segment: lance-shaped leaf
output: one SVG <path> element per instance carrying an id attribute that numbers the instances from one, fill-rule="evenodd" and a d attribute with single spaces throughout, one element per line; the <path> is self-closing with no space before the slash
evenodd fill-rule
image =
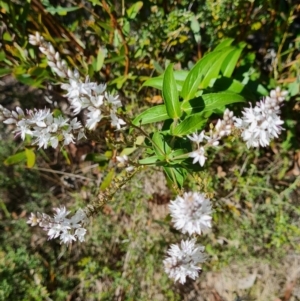
<path id="1" fill-rule="evenodd" d="M 126 11 L 128 18 L 133 20 L 141 9 L 143 5 L 143 1 L 139 1 L 135 3 L 128 9 Z"/>
<path id="2" fill-rule="evenodd" d="M 163 80 L 164 76 L 163 74 L 159 76 L 147 79 L 143 84 L 142 87 L 147 86 L 152 87 L 157 89 L 162 90 L 163 84 Z M 188 74 L 188 71 L 182 70 L 178 70 L 173 72 L 176 82 L 177 90 L 180 91 L 181 91 L 183 83 L 185 80 Z"/>
<path id="3" fill-rule="evenodd" d="M 164 167 L 164 170 L 168 177 L 172 182 L 177 184 L 180 187 L 182 187 L 187 176 L 187 172 L 185 168 L 179 167 Z"/>
<path id="4" fill-rule="evenodd" d="M 229 92 L 222 92 L 218 93 L 211 93 L 200 96 L 182 104 L 182 108 L 188 115 L 197 113 L 201 112 L 212 111 L 214 110 L 222 107 L 229 104 L 239 102 L 245 102 L 245 97 L 241 95 L 235 93 Z"/>
<path id="5" fill-rule="evenodd" d="M 27 159 L 25 151 L 24 151 L 17 153 L 8 157 L 4 162 L 5 165 L 10 165 L 19 163 L 26 160 Z"/>
<path id="6" fill-rule="evenodd" d="M 212 88 L 216 91 L 220 91 L 229 92 L 240 94 L 246 98 L 248 100 L 256 100 L 257 98 L 253 92 L 253 91 L 243 84 L 237 80 L 230 78 L 225 77 L 221 77 L 216 80 Z"/>
<path id="7" fill-rule="evenodd" d="M 218 53 L 212 52 L 203 57 L 203 58 L 196 63 L 187 76 L 184 82 L 181 92 L 181 96 L 183 97 L 184 101 L 187 101 L 195 97 L 195 95 L 199 87 L 199 86 L 209 69 L 213 64 L 215 60 L 220 54 Z"/>
<path id="8" fill-rule="evenodd" d="M 200 88 L 203 89 L 209 86 L 210 83 L 212 79 L 216 79 L 218 76 L 221 69 L 221 67 L 224 61 L 228 55 L 233 49 L 233 47 L 229 47 L 224 47 L 222 50 L 217 52 L 218 55 L 214 59 L 212 63 L 207 71 L 204 76 L 200 84 Z"/>
<path id="9" fill-rule="evenodd" d="M 157 122 L 163 121 L 169 119 L 169 117 L 167 113 L 166 107 L 163 103 L 163 105 L 158 105 L 150 108 L 146 110 L 140 114 L 134 119 L 132 123 L 135 125 L 142 125 Z"/>
<path id="10" fill-rule="evenodd" d="M 162 93 L 166 108 L 168 116 L 173 119 L 178 119 L 181 115 L 181 111 L 178 91 L 176 85 L 176 81 L 173 72 L 173 64 L 170 64 L 167 68 L 164 74 L 163 82 L 163 86 Z"/>
<path id="11" fill-rule="evenodd" d="M 166 140 L 166 136 L 158 132 L 155 132 L 152 137 L 154 152 L 155 150 L 156 155 L 160 156 L 162 155 L 169 154 L 171 151 L 171 149 Z"/>
<path id="12" fill-rule="evenodd" d="M 228 38 L 224 40 L 217 45 L 214 49 L 214 51 L 217 51 L 223 49 L 223 48 L 231 45 L 234 40 L 235 39 Z"/>
<path id="13" fill-rule="evenodd" d="M 206 124 L 207 120 L 207 116 L 201 112 L 201 113 L 196 114 L 189 116 L 178 125 L 177 125 L 173 131 L 173 135 L 178 136 L 182 136 L 187 135 L 203 128 Z"/>
<path id="14" fill-rule="evenodd" d="M 140 164 L 144 165 L 143 164 L 147 165 L 154 164 L 159 161 L 164 159 L 164 157 L 162 156 L 158 156 L 157 155 L 149 157 L 139 160 L 139 164 Z"/>
<path id="15" fill-rule="evenodd" d="M 221 70 L 224 76 L 228 77 L 232 77 L 231 76 L 234 70 L 239 59 L 241 53 L 243 49 L 246 45 L 245 43 L 240 43 L 239 47 L 235 48 L 232 50 L 230 52 L 222 63 Z"/>
<path id="16" fill-rule="evenodd" d="M 28 148 L 25 148 L 25 153 L 27 160 L 27 166 L 28 168 L 32 168 L 34 166 L 36 158 L 35 154 L 33 150 Z"/>

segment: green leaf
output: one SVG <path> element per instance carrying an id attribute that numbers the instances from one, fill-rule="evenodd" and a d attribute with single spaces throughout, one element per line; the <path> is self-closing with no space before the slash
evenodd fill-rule
<path id="1" fill-rule="evenodd" d="M 245 98 L 241 95 L 235 93 L 227 92 L 220 92 L 218 93 L 211 93 L 203 95 L 202 96 L 203 99 L 205 104 L 205 111 L 212 110 L 219 107 L 238 102 L 245 102 Z"/>
<path id="2" fill-rule="evenodd" d="M 167 157 L 172 161 L 169 163 L 174 164 L 182 163 L 182 161 L 189 157 L 189 154 L 188 154 L 186 149 L 177 149 L 173 151 L 172 151 L 170 155 Z M 180 157 L 181 158 L 176 158 L 176 157 Z"/>
<path id="3" fill-rule="evenodd" d="M 27 161 L 27 166 L 28 168 L 32 168 L 35 164 L 36 155 L 35 154 L 33 150 L 28 148 L 25 148 L 25 152 Z"/>
<path id="4" fill-rule="evenodd" d="M 45 77 L 49 74 L 48 73 L 45 68 L 42 68 L 38 66 L 35 66 L 31 68 L 27 71 L 29 75 L 38 77 L 43 78 L 41 77 Z"/>
<path id="5" fill-rule="evenodd" d="M 64 147 L 62 147 L 61 150 L 62 153 L 64 158 L 65 158 L 67 164 L 70 165 L 71 163 L 68 153 Z"/>
<path id="6" fill-rule="evenodd" d="M 135 125 L 142 125 L 157 122 L 163 121 L 169 119 L 165 105 L 164 104 L 162 105 L 158 105 L 150 108 L 146 110 L 139 115 L 134 119 L 132 123 Z"/>
<path id="7" fill-rule="evenodd" d="M 85 157 L 85 161 L 91 161 L 96 163 L 100 163 L 108 161 L 108 157 L 103 154 L 95 153 L 90 153 Z"/>
<path id="8" fill-rule="evenodd" d="M 7 68 L 0 68 L 0 77 L 4 76 L 11 73 L 13 71 L 11 69 Z"/>
<path id="9" fill-rule="evenodd" d="M 0 1 L 0 7 L 1 7 L 3 11 L 1 12 L 8 12 L 9 14 L 10 11 L 9 6 L 6 2 L 5 4 L 5 1 Z"/>
<path id="10" fill-rule="evenodd" d="M 126 10 L 127 15 L 129 19 L 134 19 L 142 7 L 143 6 L 143 2 L 141 1 L 137 1 L 139 2 L 134 3 L 130 8 Z"/>
<path id="11" fill-rule="evenodd" d="M 187 175 L 187 171 L 183 168 L 179 167 L 164 167 L 164 170 L 168 177 L 172 182 L 177 184 L 180 187 L 182 187 L 184 183 L 184 179 L 185 180 Z"/>
<path id="12" fill-rule="evenodd" d="M 104 60 L 107 54 L 107 50 L 103 48 L 99 48 L 98 52 L 97 57 L 94 64 L 93 65 L 94 71 L 99 71 L 103 66 Z"/>
<path id="13" fill-rule="evenodd" d="M 38 80 L 33 78 L 28 74 L 15 74 L 16 79 L 22 83 L 28 85 L 36 87 L 40 87 L 41 83 L 42 80 Z"/>
<path id="14" fill-rule="evenodd" d="M 207 119 L 203 113 L 202 112 L 197 114 L 191 115 L 189 116 L 178 125 L 177 125 L 173 131 L 173 135 L 178 136 L 182 136 L 187 135 L 201 129 L 206 125 Z"/>
<path id="15" fill-rule="evenodd" d="M 4 51 L 0 51 L 0 61 L 4 61 L 5 60 L 6 56 Z"/>
<path id="16" fill-rule="evenodd" d="M 98 18 L 97 23 L 98 25 L 99 23 L 99 26 L 106 30 L 110 32 L 111 30 L 112 32 L 113 28 L 110 23 L 100 22 Z"/>
<path id="17" fill-rule="evenodd" d="M 194 34 L 197 33 L 201 32 L 200 31 L 200 25 L 196 17 L 194 16 L 192 16 L 191 21 L 191 29 Z"/>
<path id="18" fill-rule="evenodd" d="M 20 152 L 8 157 L 4 162 L 5 165 L 9 165 L 16 164 L 21 162 L 26 161 L 27 158 L 26 155 L 25 151 L 21 151 L 23 152 Z"/>
<path id="19" fill-rule="evenodd" d="M 143 164 L 141 165 L 146 164 L 144 165 L 154 164 L 158 161 L 163 160 L 164 157 L 155 155 L 156 156 L 153 156 L 139 160 L 139 164 Z"/>
<path id="20" fill-rule="evenodd" d="M 105 64 L 116 62 L 123 61 L 125 60 L 125 55 L 121 55 L 119 56 L 113 57 L 109 59 L 107 59 L 103 62 L 105 62 Z"/>
<path id="21" fill-rule="evenodd" d="M 205 94 L 197 98 L 195 98 L 189 101 L 182 104 L 182 108 L 188 115 L 197 113 L 202 112 L 212 111 L 221 107 L 232 103 L 241 102 L 245 102 L 245 97 L 241 95 L 235 93 L 229 92 L 221 92 L 217 93 L 213 93 Z"/>
<path id="22" fill-rule="evenodd" d="M 234 40 L 235 39 L 229 38 L 228 38 L 224 40 L 219 44 L 215 47 L 214 51 L 217 51 L 223 49 L 223 48 L 231 45 Z"/>
<path id="23" fill-rule="evenodd" d="M 228 77 L 232 77 L 231 76 L 235 68 L 240 56 L 243 49 L 246 45 L 245 43 L 241 43 L 240 47 L 238 48 L 233 49 L 228 55 L 223 62 L 222 67 L 221 65 L 221 70 L 224 76 Z"/>
<path id="24" fill-rule="evenodd" d="M 199 86 L 209 69 L 212 65 L 215 60 L 216 57 L 220 55 L 221 54 L 217 53 L 212 52 L 203 57 L 202 59 L 198 61 L 190 71 L 187 76 L 185 80 L 181 91 L 181 95 L 185 102 L 195 97 L 195 95 L 199 87 Z"/>
<path id="25" fill-rule="evenodd" d="M 100 5 L 101 5 L 101 4 L 100 0 L 89 0 L 92 4 L 93 6 Z"/>
<path id="26" fill-rule="evenodd" d="M 163 69 L 157 61 L 153 60 L 151 60 L 151 64 L 152 63 L 154 68 L 157 72 L 161 74 L 165 72 L 164 71 Z"/>
<path id="27" fill-rule="evenodd" d="M 108 188 L 111 183 L 113 178 L 114 178 L 115 174 L 115 172 L 113 168 L 106 176 L 102 182 L 100 186 L 100 190 L 103 191 L 107 188 Z"/>
<path id="28" fill-rule="evenodd" d="M 57 14 L 61 16 L 63 16 L 67 15 L 68 12 L 71 12 L 79 9 L 82 8 L 78 6 L 70 7 L 63 7 L 59 5 L 60 6 L 55 7 L 51 6 L 46 8 L 46 11 L 53 15 Z"/>
<path id="29" fill-rule="evenodd" d="M 234 79 L 225 77 L 221 77 L 216 80 L 212 88 L 217 91 L 231 92 L 239 94 L 241 94 L 245 99 L 250 100 L 256 100 L 257 98 L 251 89 L 250 89 L 242 83 Z"/>
<path id="30" fill-rule="evenodd" d="M 142 87 L 147 86 L 155 88 L 159 90 L 162 90 L 163 84 L 163 80 L 164 76 L 163 74 L 159 76 L 151 78 L 147 80 L 143 83 Z M 177 70 L 179 71 L 174 71 L 174 74 L 173 72 L 176 82 L 177 90 L 180 91 L 181 91 L 183 82 L 184 82 L 188 74 L 188 72 L 183 70 Z"/>
<path id="31" fill-rule="evenodd" d="M 217 78 L 221 69 L 221 67 L 224 61 L 228 55 L 232 50 L 232 47 L 226 48 L 228 47 L 226 47 L 221 50 L 221 51 L 217 53 L 217 57 L 214 58 L 213 62 L 209 68 L 204 76 L 204 77 L 200 84 L 201 89 L 208 87 L 212 79 L 213 79 Z"/>
<path id="32" fill-rule="evenodd" d="M 163 83 L 163 87 L 162 94 L 165 104 L 168 116 L 173 119 L 178 119 L 181 115 L 181 111 L 180 107 L 178 91 L 176 85 L 176 81 L 173 72 L 173 64 L 170 64 L 167 68 L 164 74 Z"/>
<path id="33" fill-rule="evenodd" d="M 156 155 L 161 156 L 167 154 L 171 153 L 171 149 L 166 140 L 166 136 L 165 136 L 158 132 L 155 132 L 152 137 L 153 145 Z"/>
<path id="34" fill-rule="evenodd" d="M 4 41 L 8 41 L 11 42 L 12 41 L 12 37 L 8 31 L 4 31 L 2 38 Z"/>
<path id="35" fill-rule="evenodd" d="M 111 84 L 116 84 L 117 88 L 117 89 L 121 89 L 125 82 L 129 79 L 134 79 L 134 77 L 129 75 L 129 74 L 127 75 L 122 75 L 118 77 L 116 77 L 112 82 L 111 80 Z"/>

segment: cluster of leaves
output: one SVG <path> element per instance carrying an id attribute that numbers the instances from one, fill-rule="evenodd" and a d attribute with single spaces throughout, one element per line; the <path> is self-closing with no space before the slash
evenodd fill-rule
<path id="1" fill-rule="evenodd" d="M 172 160 L 177 156 L 183 155 L 187 152 L 186 149 L 191 149 L 188 145 L 186 139 L 181 139 L 187 135 L 202 130 L 205 126 L 209 117 L 214 113 L 222 112 L 228 104 L 246 101 L 243 96 L 234 92 L 243 90 L 244 86 L 241 82 L 235 81 L 223 92 L 205 93 L 205 89 L 209 87 L 213 91 L 219 91 L 218 86 L 224 82 L 229 81 L 244 45 L 238 47 L 230 46 L 233 40 L 225 40 L 211 52 L 198 61 L 190 71 L 173 71 L 173 64 L 169 65 L 163 75 L 155 78 L 150 79 L 144 83 L 144 86 L 151 86 L 162 91 L 164 104 L 152 107 L 138 115 L 133 122 L 136 125 L 143 125 L 155 122 L 165 121 L 161 131 L 153 133 L 152 139 L 155 155 L 140 161 L 143 164 L 148 164 L 156 162 L 160 162 L 165 165 L 164 169 L 171 181 L 176 182 L 182 187 L 186 176 L 186 169 L 194 170 L 193 164 L 185 164 L 185 166 L 181 166 L 183 160 Z M 217 85 L 214 84 L 218 77 Z M 171 161 L 171 166 L 167 163 Z"/>

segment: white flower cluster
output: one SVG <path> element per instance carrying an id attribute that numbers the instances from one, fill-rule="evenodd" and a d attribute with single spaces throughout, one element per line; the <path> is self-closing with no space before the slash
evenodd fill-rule
<path id="1" fill-rule="evenodd" d="M 201 234 L 208 231 L 211 227 L 211 223 L 212 217 L 211 218 L 212 209 L 210 201 L 203 194 L 195 192 L 184 193 L 183 197 L 179 196 L 173 201 L 169 205 L 172 221 L 176 229 L 180 230 L 183 234 L 187 233 L 190 235 L 197 234 Z M 195 244 L 196 240 L 192 238 L 192 240 L 181 241 L 181 248 L 177 245 L 172 245 L 168 252 L 169 257 L 167 257 L 164 261 L 165 270 L 169 277 L 184 284 L 187 276 L 193 279 L 197 278 L 201 269 L 197 264 L 205 262 L 206 258 L 203 252 L 205 247 Z"/>
<path id="2" fill-rule="evenodd" d="M 103 117 L 109 117 L 111 120 L 111 125 L 119 129 L 125 124 L 124 120 L 117 117 L 117 111 L 122 105 L 118 95 L 115 96 L 105 92 L 106 88 L 106 84 L 101 84 L 99 85 L 95 82 L 90 82 L 87 77 L 85 82 L 83 82 L 78 78 L 74 79 L 70 78 L 69 84 L 62 84 L 61 88 L 67 91 L 66 97 L 67 97 L 70 103 L 73 110 L 74 114 L 77 114 L 83 110 L 87 108 L 88 111 L 87 116 L 86 127 L 91 130 L 94 129 Z"/>
<path id="3" fill-rule="evenodd" d="M 65 206 L 60 208 L 53 208 L 56 213 L 53 218 L 46 214 L 42 213 L 37 213 L 36 215 L 32 213 L 27 223 L 33 226 L 39 225 L 43 229 L 48 232 L 48 239 L 52 239 L 60 237 L 61 243 L 68 244 L 74 241 L 78 240 L 82 243 L 85 239 L 86 230 L 84 227 L 88 221 L 87 217 L 84 211 L 80 208 L 71 218 L 67 218 L 70 212 L 66 210 Z"/>
<path id="4" fill-rule="evenodd" d="M 205 247 L 197 244 L 195 239 L 185 240 L 187 241 L 182 240 L 180 246 L 173 244 L 167 252 L 169 256 L 163 262 L 166 273 L 168 274 L 170 278 L 174 279 L 174 281 L 178 281 L 183 285 L 186 281 L 186 277 L 191 277 L 194 281 L 199 275 L 201 268 L 197 265 L 206 261 L 206 256 L 203 252 Z"/>
<path id="5" fill-rule="evenodd" d="M 72 78 L 76 76 L 68 66 L 66 62 L 60 58 L 60 56 L 59 52 L 56 52 L 52 44 L 51 43 L 47 43 L 44 39 L 40 34 L 37 31 L 35 35 L 29 35 L 29 43 L 33 45 L 39 46 L 39 50 L 44 54 L 45 54 L 48 60 L 48 64 L 55 73 L 59 76 L 63 78 Z"/>
<path id="6" fill-rule="evenodd" d="M 197 144 L 197 149 L 188 155 L 193 158 L 193 164 L 199 162 L 200 166 L 204 166 L 205 162 L 207 158 L 205 155 L 205 149 L 210 146 L 215 146 L 219 145 L 219 141 L 222 137 L 230 135 L 233 128 L 233 112 L 226 109 L 223 116 L 223 120 L 218 120 L 214 128 L 210 130 L 209 136 L 205 135 L 205 133 L 203 130 L 200 134 L 194 133 L 190 136 L 189 134 L 188 137 L 189 139 Z M 204 140 L 205 138 L 207 143 L 202 146 L 200 145 Z"/>
<path id="7" fill-rule="evenodd" d="M 77 70 L 73 71 L 67 67 L 67 63 L 60 58 L 60 54 L 56 51 L 51 43 L 46 43 L 43 38 L 38 32 L 34 35 L 29 35 L 29 42 L 33 45 L 38 45 L 41 52 L 47 56 L 49 66 L 57 75 L 63 78 L 68 78 L 69 83 L 60 85 L 62 89 L 67 91 L 66 98 L 67 96 L 74 114 L 79 114 L 82 110 L 87 109 L 88 112 L 85 127 L 91 130 L 95 129 L 97 125 L 103 117 L 111 119 L 111 125 L 119 130 L 122 126 L 126 124 L 124 120 L 118 117 L 117 111 L 122 105 L 118 95 L 112 95 L 106 92 L 106 84 L 98 84 L 95 82 L 90 82 L 89 77 L 86 78 L 85 83 L 80 80 L 79 72 Z"/>
<path id="8" fill-rule="evenodd" d="M 287 91 L 281 91 L 279 87 L 275 88 L 277 89 L 271 91 L 269 96 L 257 103 L 255 107 L 246 108 L 242 113 L 244 117 L 240 118 L 235 118 L 235 126 L 242 131 L 241 135 L 243 139 L 246 143 L 248 148 L 261 146 L 264 147 L 270 144 L 270 142 L 273 138 L 277 138 L 281 132 L 283 128 L 281 126 L 284 122 L 280 118 L 280 105 L 285 99 L 288 93 Z"/>
<path id="9" fill-rule="evenodd" d="M 14 131 L 15 135 L 20 135 L 24 141 L 26 134 L 34 138 L 33 144 L 37 144 L 41 148 L 47 148 L 50 144 L 53 148 L 57 147 L 59 142 L 63 141 L 64 146 L 74 142 L 75 137 L 74 134 L 77 134 L 77 139 L 81 139 L 84 135 L 81 123 L 75 118 L 70 121 L 62 116 L 54 117 L 53 116 L 49 109 L 37 110 L 32 111 L 32 110 L 27 111 L 25 116 L 24 111 L 18 106 L 14 112 L 4 108 L 0 104 L 0 114 L 4 120 L 3 122 L 7 124 L 13 124 L 16 128 Z"/>
<path id="10" fill-rule="evenodd" d="M 177 198 L 169 204 L 170 214 L 171 212 L 172 221 L 176 229 L 181 231 L 183 234 L 188 233 L 189 235 L 196 234 L 200 234 L 208 231 L 211 227 L 211 219 L 212 207 L 209 199 L 206 198 L 203 194 L 196 192 L 188 192 L 183 194 L 183 196 L 177 196 Z"/>

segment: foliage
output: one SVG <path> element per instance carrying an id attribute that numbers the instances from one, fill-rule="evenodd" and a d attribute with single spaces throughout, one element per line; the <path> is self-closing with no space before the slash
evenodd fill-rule
<path id="1" fill-rule="evenodd" d="M 118 90 L 127 109 L 119 114 L 134 116 L 130 129 L 124 134 L 116 132 L 106 125 L 96 133 L 86 133 L 92 142 L 85 153 L 86 162 L 81 162 L 70 148 L 62 149 L 63 155 L 30 147 L 30 141 L 26 141 L 24 150 L 1 127 L 0 163 L 0 238 L 0 300 L 111 300 L 116 297 L 125 300 L 183 300 L 184 290 L 175 285 L 164 275 L 161 263 L 165 256 L 164 250 L 183 236 L 169 226 L 169 218 L 165 210 L 165 199 L 171 199 L 177 190 L 191 188 L 201 190 L 213 197 L 215 211 L 213 232 L 202 239 L 211 258 L 209 267 L 204 265 L 204 270 L 221 268 L 234 260 L 255 257 L 279 260 L 286 252 L 299 252 L 298 239 L 299 235 L 298 180 L 291 172 L 293 152 L 299 148 L 299 120 L 297 102 L 299 98 L 299 19 L 296 15 L 300 8 L 290 1 L 161 1 L 157 0 L 139 1 L 36 1 L 16 1 L 2 0 L 0 18 L 1 26 L 0 75 L 3 82 L 11 75 L 19 82 L 37 89 L 58 103 L 61 112 L 65 104 L 56 78 L 36 48 L 28 43 L 28 35 L 38 31 L 56 48 L 72 68 L 77 68 L 81 76 L 87 74 L 96 82 L 108 82 L 109 90 Z M 242 102 L 255 101 L 279 84 L 283 84 L 291 94 L 283 113 L 286 131 L 282 138 L 266 150 L 249 151 L 238 139 L 227 139 L 218 150 L 210 149 L 206 171 L 192 164 L 192 159 L 183 156 L 193 148 L 185 136 L 205 128 L 209 120 L 214 122 L 228 105 L 233 111 L 239 112 Z M 101 174 L 101 190 L 105 189 L 120 170 L 110 165 L 109 159 L 115 159 L 115 153 L 140 156 L 138 149 L 142 144 L 144 153 L 137 163 L 152 166 L 164 171 L 168 179 L 166 183 L 161 172 L 155 174 L 147 168 L 117 194 L 90 226 L 87 242 L 65 250 L 55 242 L 47 242 L 40 231 L 32 231 L 23 221 L 29 211 L 49 211 L 53 207 L 68 203 L 68 207 L 83 206 L 100 186 L 95 174 Z M 45 181 L 41 172 L 34 169 L 35 165 L 58 172 L 62 168 L 69 175 L 89 161 L 97 167 L 92 183 L 75 178 L 76 185 L 70 189 L 60 182 L 60 175 Z M 43 100 L 30 101 L 25 97 L 8 97 L 0 102 L 11 107 L 43 108 L 48 103 Z M 146 139 L 136 132 L 138 126 L 147 134 Z M 145 193 L 145 182 L 155 189 Z M 170 189 L 163 192 L 159 182 Z"/>

